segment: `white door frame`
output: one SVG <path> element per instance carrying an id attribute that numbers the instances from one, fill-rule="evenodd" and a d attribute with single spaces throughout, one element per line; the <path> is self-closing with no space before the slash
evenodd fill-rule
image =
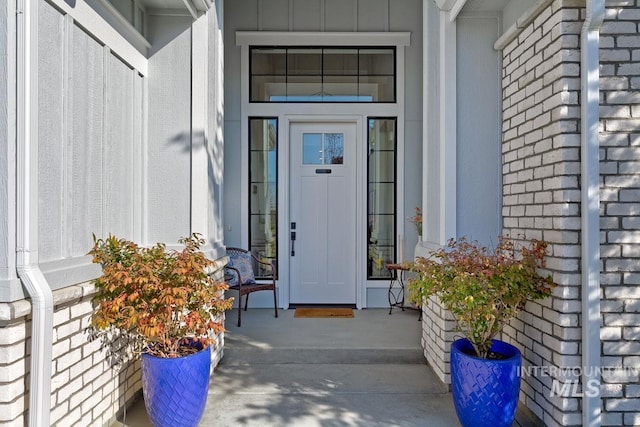
<path id="1" fill-rule="evenodd" d="M 405 47 L 410 45 L 410 32 L 367 33 L 289 32 L 252 32 L 236 31 L 236 44 L 241 49 L 240 98 L 239 129 L 225 136 L 240 144 L 241 165 L 240 200 L 248 200 L 248 117 L 272 117 L 278 119 L 278 249 L 279 277 L 278 281 L 279 305 L 286 310 L 289 306 L 289 264 L 290 244 L 288 235 L 290 222 L 288 197 L 289 185 L 289 123 L 298 121 L 343 122 L 356 122 L 359 141 L 357 154 L 356 203 L 357 226 L 356 308 L 367 308 L 367 289 L 388 289 L 388 280 L 366 281 L 367 246 L 366 241 L 366 196 L 367 192 L 366 155 L 367 117 L 397 117 L 397 193 L 396 227 L 401 235 L 405 227 L 406 219 L 404 207 L 404 181 L 405 101 Z M 396 103 L 349 103 L 345 104 L 323 103 L 290 104 L 286 103 L 249 103 L 249 47 L 262 45 L 277 46 L 396 46 Z M 411 137 L 421 139 L 421 125 L 407 131 Z M 248 245 L 248 228 L 244 225 L 241 230 L 241 241 Z M 241 223 L 247 225 L 249 220 L 248 209 L 241 209 Z M 396 256 L 400 256 L 400 238 L 396 250 Z M 411 120 L 418 124 L 421 118 L 417 116 Z"/>
<path id="2" fill-rule="evenodd" d="M 290 301 L 290 282 L 289 278 L 290 264 L 291 242 L 289 236 L 291 219 L 289 194 L 290 190 L 290 131 L 292 124 L 309 123 L 317 124 L 328 123 L 348 123 L 355 124 L 356 130 L 356 227 L 356 263 L 355 267 L 356 293 L 356 307 L 361 308 L 365 307 L 364 294 L 364 272 L 361 267 L 366 265 L 366 246 L 364 250 L 360 242 L 366 241 L 366 222 L 363 218 L 366 213 L 366 151 L 364 145 L 364 135 L 366 135 L 366 117 L 358 115 L 321 116 L 313 115 L 285 115 L 280 118 L 278 132 L 280 140 L 279 144 L 278 167 L 278 192 L 279 196 L 278 205 L 278 259 L 279 283 L 283 284 L 280 295 L 283 308 L 288 308 Z"/>
<path id="3" fill-rule="evenodd" d="M 289 219 L 297 224 L 296 231 L 290 227 L 282 233 L 288 235 L 290 244 L 295 248 L 295 257 L 289 252 L 288 260 L 291 278 L 289 282 L 290 300 L 294 303 L 314 303 L 355 304 L 357 284 L 356 273 L 358 244 L 357 231 L 358 218 L 356 213 L 358 192 L 356 187 L 358 179 L 357 156 L 360 142 L 358 123 L 353 121 L 290 121 L 289 125 L 290 181 L 290 186 L 286 196 L 290 204 Z M 335 165 L 330 163 L 308 164 L 302 161 L 304 151 L 302 135 L 310 133 L 328 133 L 340 132 L 343 136 L 343 164 Z M 317 224 L 308 223 L 309 207 L 318 202 L 316 195 L 300 193 L 304 182 L 322 186 L 326 185 L 327 194 L 320 192 L 317 196 L 336 196 L 343 198 L 344 205 L 324 200 L 332 205 L 327 220 L 333 219 L 335 227 L 344 227 L 336 234 L 336 229 L 322 228 L 320 234 L 314 234 L 312 230 Z M 318 243 L 332 235 L 339 240 L 325 241 L 332 246 L 327 246 L 328 253 L 319 248 L 310 246 L 309 242 L 322 236 Z M 317 260 L 325 266 L 311 275 L 303 271 L 309 268 L 317 268 L 313 264 Z M 318 168 L 330 170 L 331 174 L 317 174 Z M 290 235 L 294 233 L 298 234 L 296 242 L 292 243 Z M 335 188 L 336 179 L 341 183 Z M 341 255 L 336 257 L 336 251 L 340 251 Z"/>

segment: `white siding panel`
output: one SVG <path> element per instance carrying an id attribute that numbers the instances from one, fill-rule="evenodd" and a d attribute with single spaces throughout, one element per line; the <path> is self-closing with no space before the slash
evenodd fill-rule
<path id="1" fill-rule="evenodd" d="M 144 219 L 146 204 L 146 175 L 147 171 L 144 157 L 148 122 L 146 114 L 146 78 L 137 72 L 133 76 L 134 93 L 133 96 L 133 127 L 134 142 L 133 153 L 135 169 L 133 172 L 133 222 L 134 240 L 143 242 L 143 233 Z"/>
<path id="2" fill-rule="evenodd" d="M 73 122 L 71 140 L 72 162 L 71 197 L 70 201 L 72 221 L 69 239 L 71 239 L 71 256 L 80 256 L 85 255 L 92 242 L 92 232 L 100 236 L 102 231 L 102 141 L 104 105 L 104 70 L 103 49 L 101 45 L 86 34 L 82 28 L 73 26 L 72 57 L 73 67 L 70 71 L 73 83 L 70 88 L 73 102 L 72 109 Z"/>
<path id="3" fill-rule="evenodd" d="M 322 17 L 321 0 L 293 0 L 293 31 L 322 31 Z"/>
<path id="4" fill-rule="evenodd" d="M 460 17 L 458 19 L 457 36 L 459 49 L 457 58 L 458 68 L 457 84 L 458 88 L 458 116 L 465 119 L 458 121 L 458 161 L 457 218 L 458 236 L 467 235 L 486 244 L 495 243 L 495 239 L 501 229 L 501 208 L 502 204 L 501 175 L 501 135 L 500 130 L 501 108 L 501 92 L 500 88 L 501 64 L 499 53 L 493 49 L 493 43 L 500 34 L 500 23 L 498 17 Z"/>
<path id="5" fill-rule="evenodd" d="M 222 214 L 222 206 L 224 162 L 224 119 L 226 112 L 224 106 L 224 51 L 226 47 L 223 41 L 223 34 L 220 28 L 223 24 L 219 21 L 224 17 L 216 15 L 219 9 L 217 8 L 209 11 L 209 28 L 210 26 L 208 52 L 209 64 L 208 109 L 209 113 L 207 138 L 208 178 L 208 224 L 209 240 L 213 246 L 221 246 L 224 238 L 224 228 Z"/>
<path id="6" fill-rule="evenodd" d="M 10 48 L 8 38 L 8 21 L 9 7 L 1 6 L 0 11 L 0 137 L 0 291 L 4 286 L 3 280 L 9 277 L 15 262 L 11 254 L 15 252 L 13 248 L 14 244 L 11 242 L 12 236 L 9 231 L 14 227 L 14 203 L 9 187 L 10 178 L 9 159 L 15 156 L 7 141 L 11 140 L 8 123 L 9 119 L 8 111 L 9 103 L 9 87 L 14 83 L 10 81 L 15 77 L 15 73 L 11 72 L 11 77 L 8 59 L 8 52 Z"/>
<path id="7" fill-rule="evenodd" d="M 389 31 L 389 0 L 358 0 L 358 31 L 362 32 L 369 31 Z"/>
<path id="8" fill-rule="evenodd" d="M 259 30 L 268 31 L 285 31 L 289 30 L 289 0 L 259 0 L 260 26 Z"/>
<path id="9" fill-rule="evenodd" d="M 404 145 L 405 153 L 410 153 L 405 158 L 404 167 L 399 168 L 398 173 L 403 173 L 405 186 L 404 212 L 413 215 L 415 207 L 421 206 L 422 182 L 422 119 L 418 120 L 405 120 L 405 132 Z M 400 231 L 405 235 L 405 243 L 404 254 L 406 254 L 405 259 L 413 255 L 415 245 L 417 242 L 417 234 L 414 225 L 404 220 L 404 231 Z"/>
<path id="10" fill-rule="evenodd" d="M 241 63 L 241 56 L 240 47 L 236 45 L 235 30 L 255 30 L 258 28 L 257 5 L 258 0 L 239 0 L 232 2 L 226 2 L 224 6 L 225 21 L 224 42 L 224 83 L 225 87 L 224 94 L 225 99 L 224 106 L 225 119 L 240 120 L 241 82 L 241 75 L 240 71 Z"/>
<path id="11" fill-rule="evenodd" d="M 64 143 L 63 138 L 64 120 L 63 45 L 64 36 L 63 32 L 64 18 L 46 2 L 39 2 L 39 32 L 48 36 L 39 38 L 39 108 L 39 176 L 38 180 L 39 190 L 39 254 L 41 262 L 62 258 L 63 211 L 64 191 L 63 185 L 64 157 Z"/>
<path id="12" fill-rule="evenodd" d="M 148 84 L 149 88 L 149 129 L 147 154 L 148 158 L 148 203 L 146 219 L 147 235 L 149 243 L 160 241 L 171 244 L 190 233 L 190 198 L 191 100 L 191 30 L 185 30 L 159 49 L 150 59 Z M 187 29 L 191 21 L 191 17 L 171 17 L 153 16 L 150 25 L 150 33 L 161 32 L 167 25 L 179 26 L 183 23 Z"/>
<path id="13" fill-rule="evenodd" d="M 439 138 L 439 116 L 437 112 L 439 108 L 438 98 L 436 92 L 439 82 L 439 72 L 438 47 L 440 42 L 439 31 L 439 10 L 434 2 L 426 2 L 427 10 L 422 12 L 427 13 L 426 37 L 422 36 L 422 43 L 428 42 L 425 50 L 430 66 L 421 67 L 423 76 L 423 88 L 430 92 L 425 97 L 423 109 L 424 130 L 422 142 L 423 146 L 423 163 L 426 171 L 423 183 L 424 187 L 424 199 L 431 201 L 440 200 L 441 196 L 439 177 L 441 173 Z M 426 220 L 423 224 L 423 240 L 432 244 L 441 244 L 441 238 L 439 225 L 441 221 L 439 204 L 431 202 L 426 204 L 423 215 Z M 412 41 L 416 40 L 412 36 Z"/>
<path id="14" fill-rule="evenodd" d="M 241 145 L 249 143 L 241 140 L 241 125 L 240 121 L 225 121 L 224 134 L 224 163 L 226 166 L 224 172 L 224 192 L 223 197 L 225 237 L 225 243 L 230 246 L 241 246 L 245 244 L 241 239 L 241 230 L 243 225 L 242 220 L 242 200 L 240 196 L 242 193 L 241 158 Z"/>
<path id="15" fill-rule="evenodd" d="M 410 89 L 405 90 L 405 118 L 407 121 L 412 120 L 422 120 L 422 91 L 420 90 L 422 86 L 422 0 L 403 0 L 400 2 L 396 1 L 390 9 L 389 26 L 390 31 L 406 32 L 407 31 L 411 32 L 411 44 L 405 47 L 405 87 Z"/>
<path id="16" fill-rule="evenodd" d="M 325 7 L 324 14 L 324 27 L 326 31 L 343 31 L 350 32 L 355 31 L 357 27 L 356 22 L 357 0 L 324 0 Z"/>
<path id="17" fill-rule="evenodd" d="M 120 237 L 133 238 L 132 215 L 133 204 L 132 189 L 133 170 L 135 166 L 133 160 L 133 146 L 136 142 L 133 138 L 133 74 L 132 70 L 113 55 L 109 54 L 107 62 L 107 95 L 104 156 L 104 230 L 104 234 L 112 233 Z"/>

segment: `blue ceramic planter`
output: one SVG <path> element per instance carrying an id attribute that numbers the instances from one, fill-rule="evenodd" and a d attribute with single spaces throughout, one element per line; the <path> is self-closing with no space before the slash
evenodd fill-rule
<path id="1" fill-rule="evenodd" d="M 521 353 L 516 347 L 501 341 L 493 340 L 491 350 L 506 357 L 502 360 L 482 359 L 464 353 L 472 349 L 471 343 L 466 338 L 452 342 L 451 353 L 451 370 L 452 394 L 457 415 L 463 427 L 508 427 L 512 425 L 518 405 L 518 399 L 520 388 L 520 381 Z"/>
<path id="2" fill-rule="evenodd" d="M 154 427 L 196 427 L 202 416 L 207 399 L 210 375 L 211 357 L 211 351 L 210 347 L 188 356 L 177 358 L 160 358 L 146 354 L 142 354 L 142 379 L 144 400 L 149 419 Z"/>

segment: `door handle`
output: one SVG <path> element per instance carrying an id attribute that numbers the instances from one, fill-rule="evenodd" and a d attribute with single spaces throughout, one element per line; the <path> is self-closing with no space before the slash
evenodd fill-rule
<path id="1" fill-rule="evenodd" d="M 291 256 L 295 256 L 295 248 L 296 232 L 292 231 L 291 234 Z"/>

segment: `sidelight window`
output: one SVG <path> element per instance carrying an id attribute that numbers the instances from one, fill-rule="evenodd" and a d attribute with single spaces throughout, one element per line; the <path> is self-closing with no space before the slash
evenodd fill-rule
<path id="1" fill-rule="evenodd" d="M 367 266 L 367 279 L 389 279 L 389 272 L 385 269 L 386 264 L 395 262 L 396 248 L 396 118 L 368 118 L 368 159 L 367 163 L 368 173 L 367 214 L 368 221 L 367 238 L 368 249 Z"/>
<path id="2" fill-rule="evenodd" d="M 277 155 L 278 123 L 276 118 L 249 118 L 250 153 L 249 168 L 250 193 L 249 204 L 249 231 L 250 250 L 262 259 L 274 259 L 277 255 Z M 260 271 L 256 271 L 257 277 L 264 276 Z"/>

